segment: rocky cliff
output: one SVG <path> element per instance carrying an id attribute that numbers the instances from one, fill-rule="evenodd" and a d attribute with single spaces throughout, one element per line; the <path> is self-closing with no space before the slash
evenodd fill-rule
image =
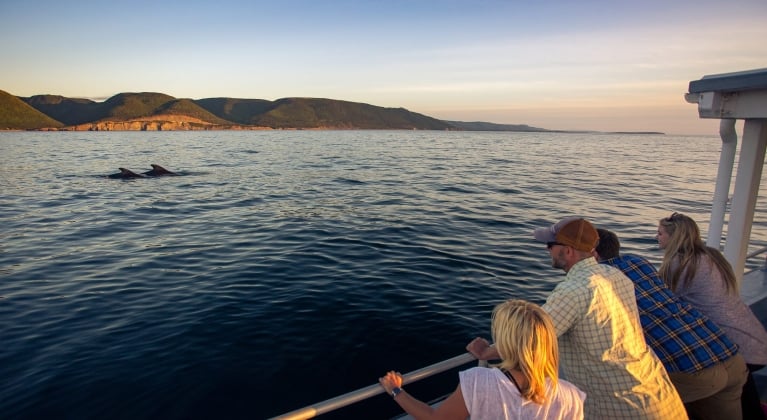
<path id="1" fill-rule="evenodd" d="M 230 125 L 215 124 L 191 117 L 179 115 L 167 115 L 163 116 L 158 116 L 146 117 L 138 119 L 111 121 L 112 120 L 80 124 L 57 128 L 44 128 L 43 131 L 179 131 L 202 130 L 269 130 L 269 127 Z"/>

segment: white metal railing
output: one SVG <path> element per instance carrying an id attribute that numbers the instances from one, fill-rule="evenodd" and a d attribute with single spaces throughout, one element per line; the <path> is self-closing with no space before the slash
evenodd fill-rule
<path id="1" fill-rule="evenodd" d="M 272 418 L 271 420 L 302 420 L 311 418 L 352 404 L 367 399 L 384 392 L 383 387 L 377 383 L 318 403 Z M 460 355 L 414 371 L 403 375 L 403 385 L 421 380 L 450 369 L 455 368 L 476 360 L 470 353 L 465 353 Z"/>
<path id="2" fill-rule="evenodd" d="M 765 247 L 758 249 L 748 254 L 747 254 L 746 258 L 747 260 L 754 257 L 758 256 L 762 254 L 767 253 L 767 247 Z"/>
<path id="3" fill-rule="evenodd" d="M 767 253 L 767 247 L 762 247 L 746 255 L 745 261 L 747 261 L 751 259 L 759 256 L 763 254 Z M 760 268 L 753 269 L 749 270 L 747 267 L 744 271 L 744 274 L 748 274 L 754 271 L 767 269 L 767 259 L 761 264 Z"/>

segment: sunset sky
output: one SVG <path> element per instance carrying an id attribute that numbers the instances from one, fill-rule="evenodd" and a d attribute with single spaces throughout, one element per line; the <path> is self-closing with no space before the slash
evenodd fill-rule
<path id="1" fill-rule="evenodd" d="M 696 107 L 683 101 L 689 82 L 705 75 L 767 67 L 767 0 L 697 1 L 538 0 L 534 2 L 482 0 L 379 0 L 182 1 L 2 0 L 0 4 L 0 89 L 17 96 L 49 94 L 102 100 L 120 92 L 160 92 L 179 98 L 235 97 L 273 100 L 297 96 L 339 99 L 388 107 L 402 107 L 440 119 L 532 125 L 548 129 L 618 131 L 661 131 L 671 134 L 717 134 L 719 121 L 698 119 Z"/>

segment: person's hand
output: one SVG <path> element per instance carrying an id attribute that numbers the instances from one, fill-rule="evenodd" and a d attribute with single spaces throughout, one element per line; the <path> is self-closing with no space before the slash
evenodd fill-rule
<path id="1" fill-rule="evenodd" d="M 466 350 L 479 360 L 488 360 L 488 351 L 490 348 L 490 344 L 485 338 L 478 337 L 473 340 L 466 346 Z"/>
<path id="2" fill-rule="evenodd" d="M 392 371 L 388 371 L 384 377 L 379 378 L 379 382 L 389 395 L 391 393 L 393 388 L 397 387 L 401 387 L 402 383 L 402 375 L 398 372 Z"/>

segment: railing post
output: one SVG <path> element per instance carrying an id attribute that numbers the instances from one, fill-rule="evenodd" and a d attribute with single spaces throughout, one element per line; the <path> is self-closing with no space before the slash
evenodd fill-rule
<path id="1" fill-rule="evenodd" d="M 707 239 L 707 246 L 720 249 L 727 204 L 729 197 L 730 183 L 736 154 L 737 142 L 737 134 L 735 130 L 735 119 L 722 119 L 720 122 L 720 135 L 722 142 L 719 164 L 712 206 Z"/>

